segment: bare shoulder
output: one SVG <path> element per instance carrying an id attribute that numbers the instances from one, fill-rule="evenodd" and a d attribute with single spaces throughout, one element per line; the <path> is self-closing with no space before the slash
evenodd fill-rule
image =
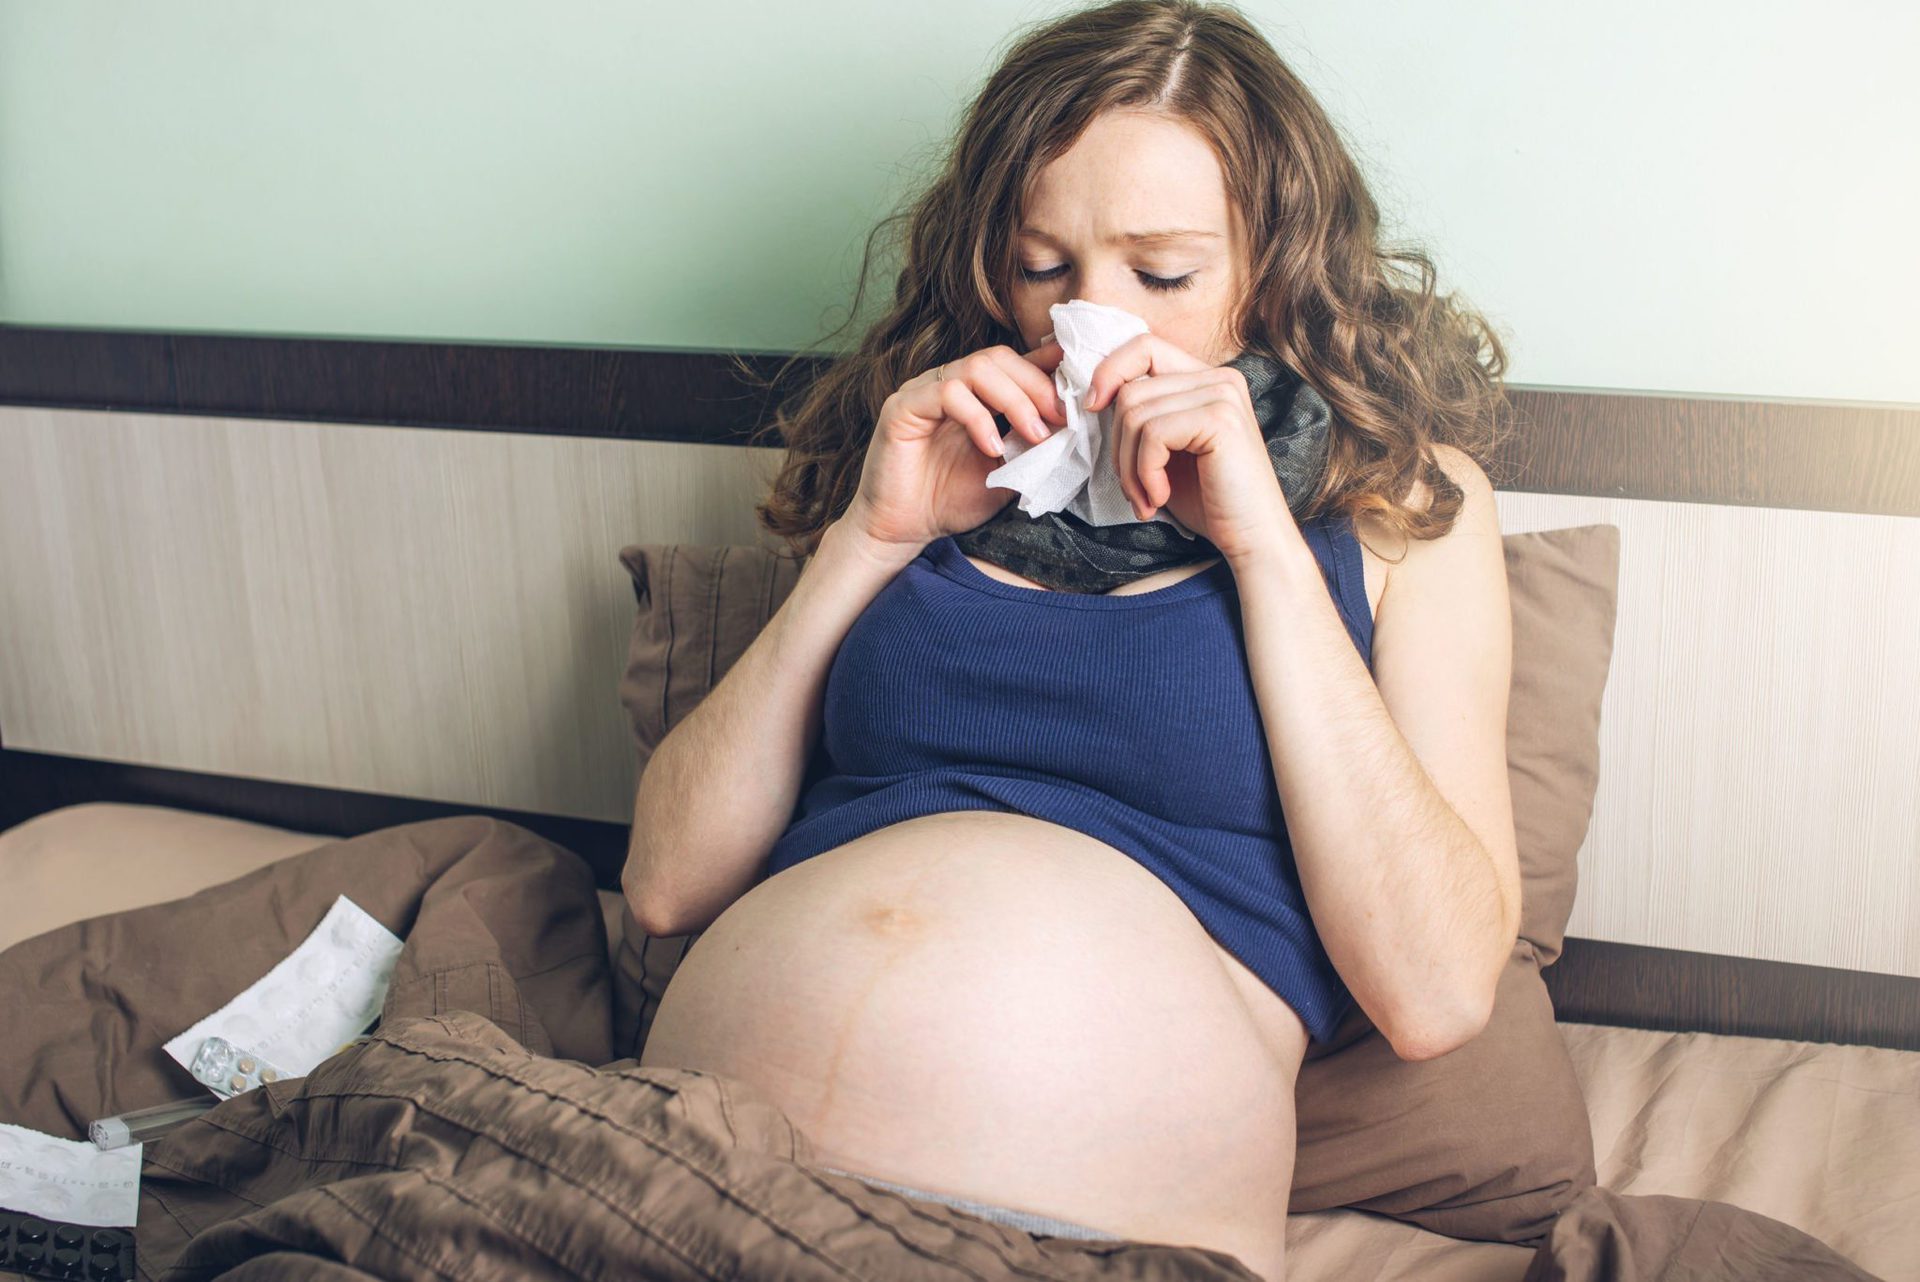
<path id="1" fill-rule="evenodd" d="M 1492 505 L 1493 487 L 1484 470 L 1472 456 L 1455 446 L 1436 443 L 1432 448 L 1435 459 L 1443 473 L 1463 491 L 1465 502 L 1455 525 L 1471 524 L 1474 515 L 1484 515 L 1484 508 Z M 1433 490 L 1422 478 L 1416 477 L 1406 502 L 1413 510 L 1424 512 L 1432 502 Z"/>
<path id="2" fill-rule="evenodd" d="M 1467 452 L 1449 444 L 1435 444 L 1432 451 L 1441 470 L 1462 490 L 1465 501 L 1446 535 L 1430 540 L 1412 539 L 1400 534 L 1374 513 L 1364 513 L 1355 519 L 1355 531 L 1361 543 L 1369 582 L 1369 595 L 1375 612 L 1394 578 L 1432 560 L 1441 545 L 1453 545 L 1455 539 L 1476 534 L 1500 537 L 1493 485 L 1482 467 Z M 1433 500 L 1433 489 L 1417 476 L 1405 501 L 1412 510 L 1424 512 Z"/>

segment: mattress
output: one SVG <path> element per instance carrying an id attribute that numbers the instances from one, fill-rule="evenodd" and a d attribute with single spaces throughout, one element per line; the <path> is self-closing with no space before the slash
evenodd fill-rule
<path id="1" fill-rule="evenodd" d="M 1920 1278 L 1920 1053 L 1850 1045 L 1566 1023 L 1559 1025 L 1589 1105 L 1599 1182 L 1615 1192 L 1709 1198 L 1763 1213 L 1807 1232 L 1888 1282 Z M 50 812 L 0 834 L 0 869 L 13 892 L 0 898 L 0 948 L 71 921 L 189 894 L 329 840 L 321 836 L 163 807 L 90 803 Z M 1289 1217 L 1289 1282 L 1519 1282 L 1535 1252 L 1531 1247 L 1457 1240 L 1370 1212 L 1338 1209 Z M 621 921 L 619 896 L 601 891 L 612 940 Z"/>

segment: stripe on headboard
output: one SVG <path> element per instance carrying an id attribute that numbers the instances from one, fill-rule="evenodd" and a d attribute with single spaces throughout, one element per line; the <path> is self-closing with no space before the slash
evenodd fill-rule
<path id="1" fill-rule="evenodd" d="M 1559 960 L 1542 971 L 1559 1020 L 1620 1025 L 1676 1031 L 1701 1031 L 1920 1050 L 1920 981 L 1908 976 L 1569 937 Z"/>
<path id="2" fill-rule="evenodd" d="M 769 395 L 738 379 L 728 353 L 650 349 L 165 333 L 0 326 L 0 403 L 729 444 L 741 444 L 770 414 L 771 400 L 803 386 L 825 362 L 820 356 L 799 360 Z M 1743 398 L 1511 386 L 1512 428 L 1490 471 L 1497 486 L 1529 491 L 1920 516 L 1920 406 Z M 779 372 L 786 354 L 742 353 L 737 356 L 763 378 Z"/>

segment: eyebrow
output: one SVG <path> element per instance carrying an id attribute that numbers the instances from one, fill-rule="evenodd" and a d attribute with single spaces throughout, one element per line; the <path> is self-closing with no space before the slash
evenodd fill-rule
<path id="1" fill-rule="evenodd" d="M 1107 238 L 1107 244 L 1118 244 L 1123 243 L 1142 244 L 1163 243 L 1185 239 L 1223 239 L 1220 233 L 1195 229 L 1162 229 L 1127 233 Z M 1022 226 L 1019 234 L 1036 236 L 1058 245 L 1058 239 L 1042 229 L 1030 226 Z"/>

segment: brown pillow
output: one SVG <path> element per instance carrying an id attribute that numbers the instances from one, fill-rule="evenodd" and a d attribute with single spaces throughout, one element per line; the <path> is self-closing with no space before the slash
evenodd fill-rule
<path id="1" fill-rule="evenodd" d="M 1508 755 L 1523 883 L 1523 922 L 1486 1029 L 1467 1045 L 1434 1060 L 1402 1061 L 1356 1006 L 1327 1043 L 1312 1043 L 1297 1086 L 1298 1144 L 1291 1209 L 1297 1213 L 1346 1205 L 1372 1210 L 1460 1238 L 1522 1242 L 1541 1236 L 1559 1210 L 1595 1179 L 1589 1120 L 1539 970 L 1559 955 L 1576 888 L 1576 855 L 1588 827 L 1598 775 L 1598 716 L 1612 649 L 1619 547 L 1617 526 L 1593 525 L 1504 536 L 1514 628 Z M 621 550 L 640 606 L 619 695 L 632 720 L 641 768 L 665 733 L 720 679 L 784 600 L 804 564 L 758 548 L 643 545 Z M 616 1054 L 637 1056 L 674 967 L 697 935 L 649 940 L 629 915 L 616 969 Z"/>
<path id="2" fill-rule="evenodd" d="M 1599 771 L 1599 719 L 1615 631 L 1620 535 L 1617 525 L 1598 524 L 1505 535 L 1504 539 L 1513 625 L 1513 668 L 1508 721 L 1508 765 L 1523 883 L 1521 936 L 1533 944 L 1542 968 L 1558 960 L 1575 898 L 1578 850 L 1589 827 Z"/>
<path id="3" fill-rule="evenodd" d="M 639 611 L 630 638 L 628 662 L 618 682 L 619 700 L 628 714 L 641 771 L 662 739 L 724 676 L 791 592 L 805 562 L 758 547 L 658 544 L 623 547 L 618 556 L 629 575 Z M 639 1057 L 667 983 L 700 932 L 668 937 L 648 937 L 626 905 L 613 964 L 615 1057 Z"/>
<path id="4" fill-rule="evenodd" d="M 1590 1118 L 1530 940 L 1519 937 L 1500 978 L 1487 1026 L 1478 1036 L 1444 1056 L 1424 1061 L 1402 1060 L 1356 1006 L 1325 1044 L 1311 1043 L 1296 1083 L 1296 1156 L 1289 1212 L 1302 1213 L 1344 1206 L 1374 1211 L 1458 1238 L 1525 1243 L 1545 1235 L 1561 1210 L 1596 1179 Z"/>
<path id="5" fill-rule="evenodd" d="M 657 745 L 729 670 L 790 593 L 805 562 L 757 547 L 670 545 L 625 546 L 618 555 L 630 576 L 639 611 L 630 639 L 628 663 L 619 682 L 619 698 L 630 719 L 641 770 Z"/>

